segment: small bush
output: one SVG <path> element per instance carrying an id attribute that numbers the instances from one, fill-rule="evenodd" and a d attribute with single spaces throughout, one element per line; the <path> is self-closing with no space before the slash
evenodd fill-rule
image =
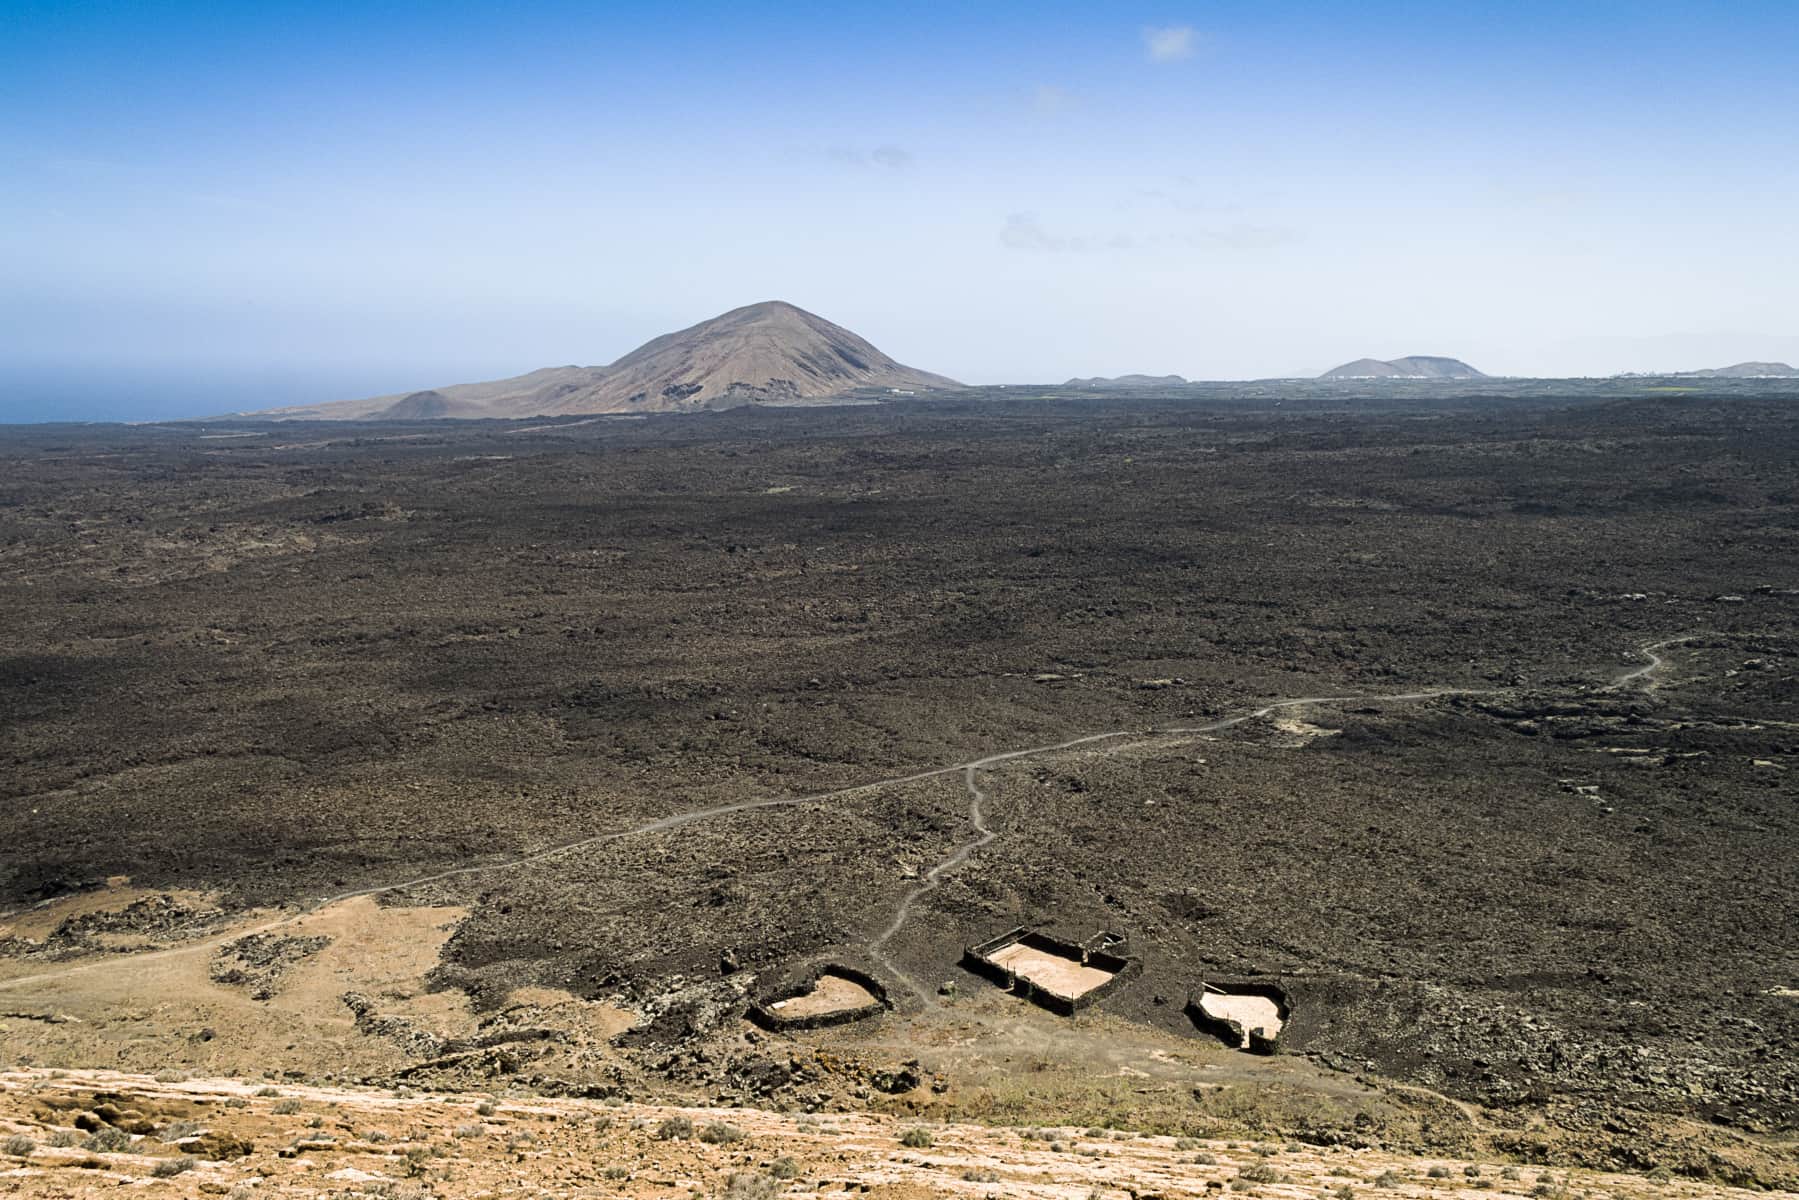
<path id="1" fill-rule="evenodd" d="M 161 1160 L 156 1163 L 152 1169 L 152 1175 L 157 1178 L 169 1178 L 182 1174 L 195 1168 L 197 1161 L 193 1156 L 184 1156 Z"/>
<path id="2" fill-rule="evenodd" d="M 1403 1178 L 1397 1173 L 1391 1170 L 1385 1170 L 1374 1181 L 1374 1186 L 1385 1189 L 1395 1188 L 1402 1184 Z"/>
<path id="3" fill-rule="evenodd" d="M 159 1139 L 166 1143 L 171 1143 L 195 1136 L 202 1131 L 202 1126 L 192 1121 L 175 1121 L 159 1133 Z"/>
<path id="4" fill-rule="evenodd" d="M 1331 1193 L 1335 1200 L 1352 1200 L 1355 1195 L 1353 1187 L 1348 1184 L 1343 1184 L 1332 1190 Z"/>
<path id="5" fill-rule="evenodd" d="M 998 1173 L 989 1169 L 970 1169 L 963 1172 L 961 1177 L 964 1181 L 978 1183 L 997 1183 L 1001 1180 Z"/>
<path id="6" fill-rule="evenodd" d="M 683 1140 L 693 1137 L 695 1132 L 693 1122 L 685 1116 L 676 1116 L 664 1120 L 657 1128 L 655 1136 L 658 1140 Z"/>
<path id="7" fill-rule="evenodd" d="M 265 1086 L 258 1089 L 254 1094 L 256 1097 L 265 1098 L 271 1098 L 278 1097 L 282 1094 L 278 1089 L 272 1086 Z"/>
<path id="8" fill-rule="evenodd" d="M 0 1145 L 0 1149 L 9 1156 L 21 1158 L 29 1157 L 36 1148 L 36 1142 L 30 1137 L 23 1134 L 16 1134 L 7 1138 Z"/>
<path id="9" fill-rule="evenodd" d="M 271 1107 L 271 1112 L 275 1115 L 291 1115 L 302 1111 L 302 1103 L 297 1099 L 282 1099 Z"/>
<path id="10" fill-rule="evenodd" d="M 1446 1166 L 1438 1165 L 1432 1165 L 1427 1172 L 1427 1177 L 1433 1179 L 1445 1179 L 1450 1178 L 1451 1174 L 1450 1170 Z"/>
<path id="11" fill-rule="evenodd" d="M 496 1106 L 491 1100 L 484 1100 L 477 1104 L 475 1110 L 478 1115 L 485 1117 L 493 1116 L 497 1110 Z"/>
<path id="12" fill-rule="evenodd" d="M 724 1122 L 710 1122 L 699 1130 L 698 1137 L 704 1143 L 718 1145 L 732 1144 L 743 1140 L 745 1136 L 742 1130 L 735 1126 Z"/>
<path id="13" fill-rule="evenodd" d="M 77 1146 L 82 1140 L 80 1133 L 72 1129 L 56 1129 L 47 1140 L 48 1145 L 59 1148 L 67 1148 Z"/>
<path id="14" fill-rule="evenodd" d="M 751 1172 L 736 1172 L 729 1177 L 724 1195 L 729 1200 L 773 1200 L 779 1190 L 775 1180 L 767 1176 Z"/>
<path id="15" fill-rule="evenodd" d="M 630 1174 L 629 1170 L 621 1165 L 612 1165 L 605 1168 L 602 1174 L 606 1180 L 615 1182 L 625 1180 Z"/>
<path id="16" fill-rule="evenodd" d="M 1243 1168 L 1238 1174 L 1237 1178 L 1249 1183 L 1278 1183 L 1283 1181 L 1284 1177 L 1281 1172 L 1264 1163 L 1256 1163 Z"/>
<path id="17" fill-rule="evenodd" d="M 1186 1137 L 1181 1137 L 1176 1140 L 1174 1147 L 1177 1151 L 1188 1152 L 1198 1150 L 1202 1144 L 1197 1139 Z"/>
<path id="18" fill-rule="evenodd" d="M 232 1108 L 245 1108 L 249 1106 L 249 1099 L 242 1096 L 233 1096 L 225 1098 L 222 1102 L 225 1107 Z"/>
<path id="19" fill-rule="evenodd" d="M 782 1156 L 770 1164 L 770 1173 L 775 1179 L 784 1181 L 794 1179 L 799 1175 L 800 1169 L 797 1160 L 790 1156 Z"/>
<path id="20" fill-rule="evenodd" d="M 1215 1165 L 1217 1160 L 1213 1154 L 1202 1152 L 1193 1156 L 1191 1162 L 1196 1165 Z"/>
<path id="21" fill-rule="evenodd" d="M 1502 1179 L 1510 1181 L 1515 1181 L 1520 1179 L 1521 1175 L 1518 1169 L 1514 1166 L 1506 1166 L 1500 1173 Z"/>
<path id="22" fill-rule="evenodd" d="M 112 1126 L 107 1126 L 94 1132 L 82 1143 L 83 1148 L 91 1152 L 102 1153 L 120 1152 L 131 1146 L 131 1137 L 122 1130 Z"/>
<path id="23" fill-rule="evenodd" d="M 155 1082 L 166 1084 L 185 1082 L 188 1077 L 186 1073 L 178 1070 L 165 1070 L 154 1073 L 153 1078 Z"/>
<path id="24" fill-rule="evenodd" d="M 458 1139 L 469 1139 L 483 1137 L 487 1131 L 485 1125 L 478 1123 L 460 1125 L 454 1129 L 454 1136 Z"/>
<path id="25" fill-rule="evenodd" d="M 906 1130 L 900 1138 L 900 1144 L 906 1148 L 923 1149 L 934 1146 L 934 1137 L 927 1128 L 916 1126 Z"/>

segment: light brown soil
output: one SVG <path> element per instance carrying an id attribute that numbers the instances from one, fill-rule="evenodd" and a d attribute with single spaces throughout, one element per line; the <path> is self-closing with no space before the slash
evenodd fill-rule
<path id="1" fill-rule="evenodd" d="M 826 973 L 819 978 L 813 988 L 803 995 L 773 1003 L 768 1007 L 785 1017 L 808 1017 L 859 1009 L 876 1003 L 878 998 L 861 984 L 840 975 Z"/>
<path id="2" fill-rule="evenodd" d="M 1115 976 L 1111 973 L 1079 963 L 1067 958 L 1017 943 L 990 955 L 992 961 L 1056 995 L 1072 998 L 1078 997 L 1108 982 Z"/>
<path id="3" fill-rule="evenodd" d="M 462 993 L 427 991 L 422 977 L 436 965 L 442 945 L 465 912 L 457 908 L 385 908 L 363 896 L 278 925 L 281 936 L 330 938 L 329 944 L 282 975 L 275 996 L 258 1002 L 244 989 L 214 982 L 208 972 L 218 946 L 279 920 L 266 911 L 206 940 L 148 953 L 88 957 L 69 964 L 5 963 L 0 982 L 0 1003 L 46 1015 L 52 1021 L 0 1027 L 0 1053 L 50 1065 L 115 1061 L 148 1069 L 176 1064 L 191 1070 L 234 1071 L 291 1068 L 319 1074 L 346 1071 L 364 1073 L 402 1068 L 409 1061 L 393 1044 L 360 1034 L 342 996 L 351 991 L 374 997 L 381 1011 L 420 1022 L 443 1035 L 470 1033 L 476 1021 Z"/>
<path id="4" fill-rule="evenodd" d="M 1402 1200 L 1512 1200 L 1529 1196 L 1579 1196 L 1591 1200 L 1695 1200 L 1752 1195 L 1739 1189 L 1579 1170 L 1553 1172 L 1459 1159 L 1410 1157 L 1379 1151 L 1146 1136 L 1099 1128 L 1013 1129 L 965 1124 L 924 1124 L 881 1116 L 791 1116 L 750 1109 L 684 1109 L 587 1101 L 437 1096 L 215 1080 L 166 1083 L 110 1072 L 13 1072 L 0 1077 L 0 1135 L 31 1138 L 31 1152 L 0 1161 L 0 1183 L 10 1195 L 48 1200 L 133 1187 L 158 1198 L 232 1194 L 267 1198 L 374 1195 L 412 1200 L 507 1196 L 632 1197 L 755 1194 L 731 1176 L 767 1179 L 762 1195 L 1015 1198 L 1069 1200 L 1158 1196 L 1186 1200 L 1219 1191 L 1295 1200 L 1349 1190 Z M 97 1102 L 97 1092 L 157 1126 L 116 1153 L 48 1144 Z M 696 1131 L 727 1124 L 742 1137 L 680 1138 L 659 1136 L 674 1117 L 687 1117 Z M 223 1153 L 223 1139 L 251 1143 L 241 1157 L 206 1158 L 206 1146 Z M 929 1132 L 929 1146 L 906 1147 L 900 1139 L 915 1127 Z M 158 1176 L 156 1167 L 192 1154 L 188 1170 Z M 199 1141 L 165 1141 L 200 1129 Z"/>

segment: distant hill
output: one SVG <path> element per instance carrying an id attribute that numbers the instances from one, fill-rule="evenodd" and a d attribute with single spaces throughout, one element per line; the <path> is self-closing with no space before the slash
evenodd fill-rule
<path id="1" fill-rule="evenodd" d="M 1393 360 L 1359 359 L 1324 372 L 1319 379 L 1374 379 L 1378 378 L 1435 379 L 1482 379 L 1486 375 L 1458 359 L 1435 356 L 1410 356 Z"/>
<path id="2" fill-rule="evenodd" d="M 392 419 L 430 419 L 454 416 L 474 415 L 478 410 L 469 405 L 456 403 L 435 389 L 410 393 L 386 408 L 378 415 Z"/>
<path id="3" fill-rule="evenodd" d="M 285 419 L 424 419 L 436 417 L 520 417 L 546 415 L 697 411 L 757 403 L 789 403 L 826 398 L 860 388 L 915 390 L 960 387 L 956 381 L 899 364 L 854 333 L 792 305 L 776 301 L 747 306 L 653 340 L 605 367 L 555 366 L 499 381 L 450 385 L 424 391 L 258 413 Z"/>
<path id="4" fill-rule="evenodd" d="M 1089 390 L 1131 390 L 1183 386 L 1190 382 L 1180 375 L 1153 376 L 1142 374 L 1127 374 L 1115 377 L 1074 378 L 1067 381 L 1062 387 Z"/>
<path id="5" fill-rule="evenodd" d="M 1750 361 L 1724 367 L 1677 373 L 1680 378 L 1734 378 L 1743 379 L 1766 378 L 1799 378 L 1799 369 L 1783 362 L 1766 362 Z"/>

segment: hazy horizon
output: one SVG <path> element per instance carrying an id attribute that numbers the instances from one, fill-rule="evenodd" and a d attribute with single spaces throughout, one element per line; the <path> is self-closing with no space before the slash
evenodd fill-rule
<path id="1" fill-rule="evenodd" d="M 534 5 L 259 6 L 14 4 L 0 55 L 0 419 L 147 419 L 349 398 L 615 359 L 649 338 L 755 300 L 783 298 L 850 328 L 902 362 L 978 385 L 1136 372 L 1231 380 L 1313 373 L 1361 356 L 1452 355 L 1496 375 L 1559 376 L 1704 369 L 1747 359 L 1799 360 L 1799 170 L 1793 5 L 1493 4 L 994 6 L 927 20 L 887 7 Z"/>

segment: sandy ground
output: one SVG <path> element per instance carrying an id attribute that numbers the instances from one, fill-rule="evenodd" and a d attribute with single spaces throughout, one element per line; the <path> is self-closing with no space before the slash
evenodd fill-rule
<path id="1" fill-rule="evenodd" d="M 1250 1032 L 1258 1031 L 1270 1039 L 1277 1035 L 1282 1025 L 1278 1005 L 1272 1000 L 1254 995 L 1235 995 L 1207 992 L 1200 997 L 1200 1007 L 1203 1012 L 1216 1018 L 1237 1022 L 1244 1030 L 1243 1046 L 1248 1047 Z"/>
<path id="2" fill-rule="evenodd" d="M 877 1002 L 877 997 L 862 985 L 842 976 L 826 973 L 819 978 L 813 988 L 803 995 L 775 1002 L 768 1007 L 786 1017 L 804 1017 L 859 1009 Z"/>
<path id="3" fill-rule="evenodd" d="M 0 1051 L 12 1060 L 52 1065 L 103 1062 L 209 1071 L 303 1070 L 309 1074 L 364 1073 L 401 1068 L 408 1061 L 396 1045 L 358 1033 L 345 994 L 368 995 L 383 1014 L 399 1015 L 450 1037 L 473 1031 L 475 1018 L 460 992 L 428 992 L 421 979 L 437 963 L 440 948 L 465 912 L 456 908 L 384 908 L 365 896 L 278 924 L 278 914 L 257 913 L 227 933 L 151 953 L 90 957 L 66 964 L 8 960 L 0 977 Z M 259 928 L 283 938 L 329 938 L 325 946 L 280 974 L 271 999 L 256 1001 L 248 988 L 214 982 L 209 969 L 219 948 Z M 68 914 L 32 914 L 41 921 Z"/>
<path id="4" fill-rule="evenodd" d="M 1018 942 L 991 955 L 992 962 L 1008 969 L 1056 994 L 1072 998 L 1082 995 L 1110 981 L 1113 977 L 1112 973 L 1078 963 L 1066 958 L 1039 950 Z"/>
<path id="5" fill-rule="evenodd" d="M 1399 1200 L 1498 1197 L 1691 1200 L 1752 1193 L 1716 1186 L 1576 1170 L 1556 1172 L 1460 1159 L 1412 1158 L 1367 1150 L 1149 1136 L 1098 1128 L 1015 1128 L 915 1122 L 870 1116 L 791 1116 L 750 1109 L 684 1109 L 580 1101 L 425 1095 L 214 1079 L 163 1083 L 113 1072 L 10 1072 L 0 1078 L 0 1185 L 9 1195 L 50 1198 L 131 1190 L 155 1196 L 304 1197 L 541 1197 L 844 1196 L 1080 1199 L 1157 1197 L 1178 1200 L 1221 1192 L 1289 1198 L 1378 1194 Z M 153 1130 L 92 1150 L 74 1123 L 108 1101 L 111 1113 Z"/>
<path id="6" fill-rule="evenodd" d="M 816 1154 L 804 1192 L 867 1189 L 896 1195 L 1051 1196 L 1080 1200 L 1094 1189 L 1120 1191 L 1088 1161 L 1124 1169 L 1122 1142 L 1059 1130 L 1062 1151 L 1013 1135 L 951 1133 L 952 1122 L 1063 1122 L 1247 1137 L 1268 1129 L 1378 1129 L 1361 1143 L 1467 1155 L 1514 1144 L 1515 1128 L 1488 1125 L 1487 1115 L 1413 1089 L 1392 1090 L 1296 1055 L 1254 1056 L 1094 1010 L 1065 1019 L 993 988 L 973 988 L 913 1014 L 890 1013 L 841 1027 L 773 1038 L 743 1020 L 721 1030 L 701 1053 L 786 1062 L 809 1081 L 771 1104 L 825 1110 L 817 1117 L 729 1116 L 751 1133 L 740 1145 L 664 1144 L 617 1122 L 661 1120 L 655 1107 L 625 1110 L 508 1095 L 504 1121 L 470 1118 L 472 1099 L 319 1090 L 355 1086 L 530 1088 L 534 1078 L 620 1085 L 633 1100 L 723 1106 L 758 1102 L 709 1079 L 678 1085 L 650 1074 L 614 1041 L 640 1014 L 548 987 L 518 987 L 494 1010 L 476 1013 L 459 990 L 433 991 L 426 981 L 462 909 L 382 906 L 364 896 L 302 916 L 267 911 L 163 949 L 48 962 L 39 954 L 0 960 L 0 1063 L 18 1069 L 0 1103 L 0 1144 L 14 1132 L 33 1141 L 28 1155 L 0 1155 L 0 1191 L 63 1196 L 95 1186 L 145 1181 L 156 1159 L 182 1150 L 156 1139 L 80 1153 L 68 1122 L 100 1090 L 119 1093 L 118 1106 L 156 1109 L 152 1124 L 189 1121 L 251 1139 L 260 1157 L 143 1183 L 168 1194 L 225 1194 L 269 1196 L 417 1192 L 428 1181 L 442 1195 L 564 1190 L 559 1194 L 688 1195 L 721 1187 L 729 1171 L 762 1170 L 779 1154 Z M 1684 1126 L 1666 1131 L 1652 1160 L 1708 1178 L 1791 1180 L 1787 1151 Z M 220 952 L 259 930 L 263 941 L 305 941 L 265 991 L 211 978 Z M 867 1109 L 930 1121 L 956 1155 L 930 1159 L 895 1147 L 896 1128 Z M 1169 1180 L 1170 1166 L 1143 1160 L 1141 1196 L 1230 1186 L 1218 1172 Z M 512 1030 L 551 1032 L 519 1049 L 521 1066 L 488 1069 L 479 1047 Z M 1530 1157 L 1611 1165 L 1632 1160 L 1574 1154 L 1547 1128 Z M 919 1068 L 923 1081 L 906 1096 L 875 1093 L 902 1062 Z M 251 1093 L 268 1085 L 305 1104 L 306 1117 L 266 1109 Z M 810 1003 L 838 1004 L 867 995 L 829 976 Z M 158 1084 L 94 1069 L 251 1083 Z M 855 1138 L 817 1141 L 813 1122 Z M 1133 1137 L 1130 1153 L 1166 1143 Z M 56 911 L 32 915 L 53 929 Z M 620 1177 L 591 1176 L 597 1162 Z"/>

